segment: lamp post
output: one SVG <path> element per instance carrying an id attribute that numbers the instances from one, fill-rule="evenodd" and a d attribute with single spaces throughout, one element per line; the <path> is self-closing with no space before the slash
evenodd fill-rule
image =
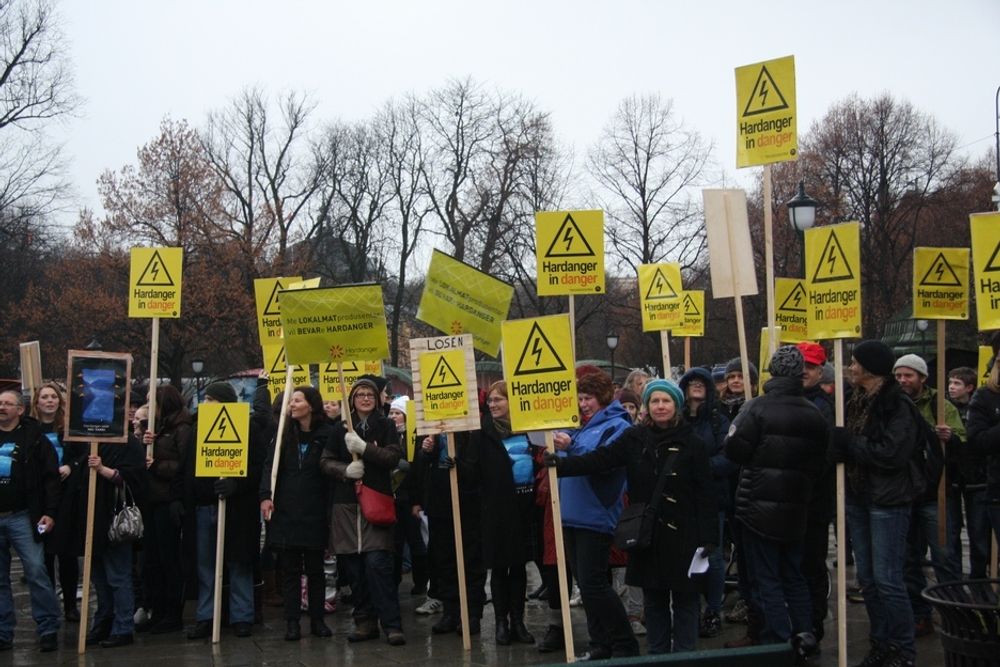
<path id="1" fill-rule="evenodd" d="M 607 346 L 610 351 L 611 373 L 610 373 L 613 383 L 614 381 L 615 373 L 614 354 L 619 342 L 619 337 L 617 333 L 612 330 L 606 335 L 606 342 Z"/>
<path id="2" fill-rule="evenodd" d="M 196 358 L 191 361 L 192 370 L 195 374 L 196 384 L 196 402 L 200 404 L 201 402 L 201 394 L 202 388 L 201 383 L 202 377 L 202 373 L 204 369 L 204 361 L 200 358 Z"/>
<path id="3" fill-rule="evenodd" d="M 800 259 L 803 277 L 806 277 L 805 258 L 805 247 L 804 234 L 806 230 L 814 227 L 816 210 L 819 206 L 819 202 L 807 195 L 804 188 L 804 181 L 800 180 L 796 195 L 786 203 L 789 211 L 789 222 L 798 234 L 800 242 Z"/>
<path id="4" fill-rule="evenodd" d="M 928 320 L 924 319 L 918 319 L 916 322 L 916 326 L 920 333 L 921 339 L 921 356 L 926 362 L 926 332 L 929 326 Z"/>

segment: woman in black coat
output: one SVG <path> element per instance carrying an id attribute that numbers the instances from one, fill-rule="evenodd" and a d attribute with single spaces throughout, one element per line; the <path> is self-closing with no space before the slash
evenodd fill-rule
<path id="1" fill-rule="evenodd" d="M 560 476 L 593 474 L 625 466 L 631 503 L 651 503 L 658 478 L 668 465 L 662 498 L 656 509 L 650 547 L 630 552 L 625 582 L 643 589 L 649 651 L 654 654 L 694 650 L 698 634 L 699 609 L 704 575 L 689 577 L 688 570 L 699 546 L 703 556 L 715 548 L 717 512 L 706 447 L 683 420 L 683 394 L 676 384 L 668 380 L 657 379 L 647 383 L 642 395 L 647 417 L 641 425 L 630 428 L 610 445 L 581 456 L 561 458 L 551 454 L 545 454 L 546 465 L 555 465 Z"/>
<path id="2" fill-rule="evenodd" d="M 482 512 L 482 548 L 485 567 L 492 570 L 490 581 L 496 621 L 496 643 L 508 646 L 512 640 L 533 645 L 534 639 L 523 624 L 527 581 L 525 567 L 535 552 L 533 538 L 536 533 L 534 495 L 534 465 L 529 441 L 525 435 L 512 433 L 506 381 L 497 381 L 490 387 L 487 400 L 489 416 L 483 415 L 482 429 L 472 434 L 473 446 L 479 448 Z"/>
<path id="3" fill-rule="evenodd" d="M 301 577 L 304 571 L 308 580 L 307 589 L 308 605 L 312 634 L 321 637 L 332 637 L 332 631 L 324 624 L 325 578 L 323 567 L 323 553 L 328 541 L 327 512 L 330 482 L 320 469 L 320 458 L 334 431 L 327 421 L 319 392 L 311 386 L 298 386 L 292 394 L 282 441 L 276 487 L 272 494 L 271 472 L 276 440 L 272 443 L 262 471 L 259 497 L 260 509 L 267 524 L 267 543 L 278 555 L 278 567 L 282 574 L 282 589 L 286 622 L 285 641 L 295 641 L 301 638 L 299 620 L 301 613 Z"/>

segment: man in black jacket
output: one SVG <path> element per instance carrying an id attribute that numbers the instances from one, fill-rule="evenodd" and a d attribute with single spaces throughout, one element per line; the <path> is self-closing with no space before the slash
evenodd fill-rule
<path id="1" fill-rule="evenodd" d="M 734 421 L 725 444 L 726 456 L 742 466 L 736 493 L 736 518 L 741 526 L 754 599 L 763 614 L 765 625 L 760 636 L 761 641 L 773 643 L 791 641 L 804 651 L 815 646 L 809 593 L 801 568 L 808 507 L 816 481 L 824 467 L 831 429 L 818 409 L 802 396 L 803 356 L 795 346 L 783 346 L 774 353 L 768 367 L 772 377 L 765 385 L 765 394 L 748 402 Z"/>
<path id="2" fill-rule="evenodd" d="M 60 487 L 55 450 L 33 420 L 22 419 L 24 411 L 23 397 L 16 391 L 0 391 L 0 650 L 10 650 L 13 644 L 13 632 L 16 620 L 10 577 L 10 550 L 12 546 L 21 560 L 30 593 L 32 614 L 38 628 L 40 650 L 44 652 L 58 649 L 59 608 L 53 587 L 45 568 L 42 536 L 52 530 L 60 499 Z"/>

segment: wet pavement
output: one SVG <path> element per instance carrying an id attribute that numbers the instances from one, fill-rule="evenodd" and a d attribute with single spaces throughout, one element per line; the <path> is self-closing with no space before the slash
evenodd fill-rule
<path id="1" fill-rule="evenodd" d="M 283 641 L 284 625 L 280 608 L 265 607 L 263 624 L 255 626 L 251 638 L 236 638 L 224 627 L 220 644 L 213 646 L 209 640 L 188 641 L 182 632 L 156 636 L 137 634 L 134 645 L 112 649 L 89 647 L 85 656 L 76 656 L 77 624 L 64 624 L 60 632 L 60 648 L 57 653 L 39 653 L 25 585 L 20 584 L 20 565 L 15 557 L 12 569 L 17 617 L 14 650 L 0 654 L 0 664 L 27 665 L 80 664 L 131 667 L 174 667 L 201 665 L 232 667 L 247 665 L 276 667 L 296 665 L 422 665 L 440 667 L 444 665 L 524 665 L 563 662 L 564 652 L 541 654 L 531 645 L 497 646 L 493 640 L 493 614 L 491 605 L 487 605 L 482 623 L 483 633 L 473 639 L 471 652 L 464 652 L 460 635 L 431 635 L 431 627 L 441 615 L 419 616 L 414 611 L 425 598 L 409 595 L 410 583 L 406 576 L 399 592 L 407 645 L 392 648 L 381 639 L 351 645 L 345 638 L 352 628 L 349 605 L 342 605 L 325 619 L 334 633 L 333 638 L 321 639 L 308 636 L 308 621 L 303 615 L 302 628 L 305 635 L 299 642 Z M 848 665 L 860 662 L 867 650 L 867 618 L 862 604 L 848 603 Z M 917 640 L 918 665 L 943 665 L 945 661 L 937 633 Z M 548 617 L 547 605 L 536 601 L 527 602 L 526 625 L 539 640 L 545 631 Z M 836 623 L 829 617 L 821 657 L 810 664 L 828 667 L 837 666 Z M 725 624 L 721 636 L 700 640 L 699 649 L 721 648 L 725 641 L 743 636 L 746 626 Z M 572 614 L 577 654 L 586 651 L 586 625 L 583 607 L 573 607 Z M 537 571 L 529 564 L 529 591 L 537 585 Z M 187 622 L 192 623 L 193 602 L 187 603 Z M 735 602 L 735 593 L 728 593 L 726 610 Z M 645 637 L 639 637 L 641 649 L 646 652 Z M 835 609 L 835 600 L 830 599 L 830 608 Z"/>

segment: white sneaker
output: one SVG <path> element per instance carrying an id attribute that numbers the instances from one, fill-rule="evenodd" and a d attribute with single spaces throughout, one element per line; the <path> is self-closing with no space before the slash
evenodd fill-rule
<path id="1" fill-rule="evenodd" d="M 440 613 L 443 609 L 443 603 L 439 600 L 427 597 L 424 603 L 415 609 L 415 613 L 422 615 L 430 615 Z"/>
<path id="2" fill-rule="evenodd" d="M 137 608 L 133 616 L 133 620 L 136 625 L 143 624 L 147 622 L 149 618 L 148 612 L 144 608 L 140 607 L 141 608 Z"/>
<path id="3" fill-rule="evenodd" d="M 635 636 L 641 636 L 646 635 L 647 631 L 645 626 L 638 620 L 632 620 L 631 625 L 632 631 Z"/>
<path id="4" fill-rule="evenodd" d="M 573 594 L 570 599 L 569 603 L 570 607 L 577 607 L 582 606 L 582 599 L 581 594 L 578 587 L 574 586 L 573 590 Z"/>

